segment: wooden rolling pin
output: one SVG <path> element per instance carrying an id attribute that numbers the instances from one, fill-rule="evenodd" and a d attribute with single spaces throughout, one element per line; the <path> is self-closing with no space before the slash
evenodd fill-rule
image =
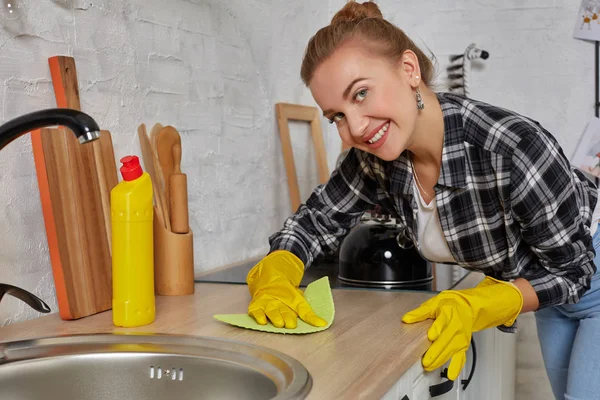
<path id="1" fill-rule="evenodd" d="M 181 172 L 180 166 L 182 149 L 181 151 L 181 145 L 177 144 L 172 146 L 173 158 L 173 172 L 169 178 L 169 185 L 171 228 L 172 232 L 177 233 L 189 233 L 188 205 L 187 190 L 187 176 Z"/>

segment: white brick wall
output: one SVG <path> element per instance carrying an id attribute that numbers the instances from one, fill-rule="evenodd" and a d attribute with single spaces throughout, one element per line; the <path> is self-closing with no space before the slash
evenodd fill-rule
<path id="1" fill-rule="evenodd" d="M 59 53 L 76 57 L 83 110 L 95 117 L 102 127 L 113 132 L 116 157 L 139 152 L 136 128 L 141 122 L 151 125 L 157 122 L 174 125 L 183 134 L 183 171 L 188 174 L 191 224 L 195 238 L 196 271 L 204 270 L 262 254 L 267 248 L 267 236 L 280 227 L 290 208 L 273 104 L 279 101 L 315 104 L 299 78 L 299 67 L 306 41 L 346 2 L 342 0 L 189 0 L 86 0 L 23 0 L 26 12 L 21 21 L 0 21 L 0 122 L 35 110 L 55 105 L 46 59 Z M 471 96 L 516 110 L 536 118 L 556 134 L 570 156 L 587 118 L 593 114 L 593 45 L 571 38 L 579 2 L 536 0 L 483 2 L 474 0 L 452 1 L 416 1 L 378 0 L 384 14 L 408 32 L 420 46 L 425 42 L 438 58 L 440 79 L 444 78 L 447 55 L 461 52 L 472 41 L 492 54 L 470 78 Z M 0 201 L 5 211 L 0 216 L 0 281 L 30 289 L 57 309 L 29 137 L 23 137 L 0 152 Z M 316 181 L 316 170 L 306 125 L 291 124 L 302 196 L 306 197 Z M 9 297 L 0 304 L 0 325 L 37 316 L 19 302 Z M 323 123 L 330 170 L 341 148 L 335 131 Z"/>

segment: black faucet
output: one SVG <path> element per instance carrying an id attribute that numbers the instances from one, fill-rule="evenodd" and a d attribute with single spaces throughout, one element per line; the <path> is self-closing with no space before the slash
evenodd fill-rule
<path id="1" fill-rule="evenodd" d="M 33 130 L 45 127 L 58 125 L 67 127 L 74 133 L 80 143 L 88 143 L 100 138 L 100 129 L 97 123 L 88 115 L 82 112 L 76 110 L 64 108 L 55 108 L 42 110 L 23 115 L 7 122 L 0 126 L 0 150 L 20 136 Z M 0 302 L 5 294 L 9 294 L 25 302 L 38 312 L 47 313 L 51 311 L 47 304 L 39 298 L 31 293 L 17 287 L 0 283 Z"/>
<path id="2" fill-rule="evenodd" d="M 56 108 L 37 111 L 16 118 L 7 122 L 0 127 L 0 150 L 13 140 L 20 136 L 33 130 L 49 126 L 60 125 L 70 128 L 78 139 L 80 143 L 87 143 L 99 138 L 100 134 L 100 129 L 95 121 L 88 115 L 82 112 L 76 110 L 63 108 Z"/>
<path id="3" fill-rule="evenodd" d="M 33 294 L 21 288 L 6 284 L 0 283 L 0 302 L 5 294 L 11 295 L 21 300 L 30 306 L 35 310 L 41 313 L 49 313 L 51 310 L 49 306 L 41 299 Z"/>

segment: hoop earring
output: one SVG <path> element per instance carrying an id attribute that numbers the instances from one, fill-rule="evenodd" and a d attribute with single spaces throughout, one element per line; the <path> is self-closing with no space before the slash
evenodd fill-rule
<path id="1" fill-rule="evenodd" d="M 418 110 L 423 110 L 425 106 L 423 102 L 422 97 L 418 88 L 416 90 L 416 98 L 417 106 Z"/>

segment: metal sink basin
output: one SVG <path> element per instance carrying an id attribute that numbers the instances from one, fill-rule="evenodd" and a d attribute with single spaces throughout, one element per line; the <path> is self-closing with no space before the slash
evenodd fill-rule
<path id="1" fill-rule="evenodd" d="M 5 400 L 112 400 L 117 399 L 138 400 L 171 399 L 185 400 L 209 399 L 304 399 L 312 388 L 312 380 L 307 370 L 296 360 L 277 351 L 244 343 L 215 338 L 169 335 L 105 334 L 78 335 L 0 343 L 0 399 Z"/>

